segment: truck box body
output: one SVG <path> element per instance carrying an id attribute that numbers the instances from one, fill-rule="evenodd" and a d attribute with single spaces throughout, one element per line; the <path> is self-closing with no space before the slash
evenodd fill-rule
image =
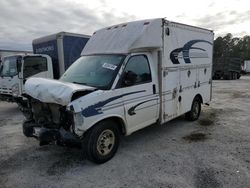
<path id="1" fill-rule="evenodd" d="M 226 57 L 222 57 L 218 58 L 214 58 L 213 65 L 213 79 L 230 79 L 228 80 L 236 79 L 240 78 L 241 70 L 241 60 L 240 58 Z"/>
<path id="2" fill-rule="evenodd" d="M 211 79 L 212 59 L 213 37 L 213 32 L 208 30 L 160 19 L 153 20 L 149 20 L 141 21 L 105 28 L 96 32 L 85 47 L 81 55 L 99 54 L 122 53 L 126 54 L 144 51 L 151 53 L 151 57 L 154 63 L 153 68 L 157 71 L 155 76 L 159 76 L 158 83 L 156 85 L 160 95 L 162 105 L 160 111 L 162 112 L 161 121 L 162 123 L 182 114 L 189 110 L 192 103 L 192 100 L 197 93 L 201 94 L 204 103 L 209 102 L 211 98 Z M 161 50 L 160 54 L 156 54 L 158 50 Z"/>
<path id="3" fill-rule="evenodd" d="M 45 54 L 49 55 L 52 59 L 54 78 L 57 79 L 61 76 L 74 61 L 79 58 L 82 50 L 86 44 L 90 36 L 63 32 L 61 32 L 56 34 L 48 36 L 33 40 L 32 44 L 33 46 L 33 50 L 34 54 Z"/>
<path id="4" fill-rule="evenodd" d="M 113 146 L 117 127 L 123 135 L 129 135 L 138 130 L 155 123 L 162 124 L 174 118 L 186 113 L 190 120 L 196 120 L 199 116 L 202 103 L 209 103 L 211 99 L 212 85 L 212 80 L 213 32 L 209 30 L 173 22 L 160 18 L 119 24 L 96 31 L 90 39 L 83 50 L 80 57 L 62 76 L 59 80 L 46 80 L 38 78 L 32 78 L 27 81 L 25 88 L 30 101 L 35 101 L 29 105 L 35 108 L 31 113 L 35 113 L 33 123 L 40 119 L 49 119 L 45 122 L 46 130 L 42 127 L 37 126 L 46 132 L 50 127 L 54 132 L 57 125 L 59 135 L 63 136 L 60 132 L 63 123 L 56 117 L 65 116 L 69 113 L 73 116 L 67 123 L 67 130 L 73 130 L 76 139 L 81 138 L 86 139 L 87 146 L 95 149 L 94 153 L 89 149 L 92 160 L 99 162 L 104 162 L 111 158 L 116 150 L 112 150 L 112 154 L 105 155 Z M 46 107 L 53 112 L 52 117 L 44 118 L 45 112 L 42 107 Z M 24 124 L 24 130 L 33 129 L 36 123 Z M 106 149 L 95 150 L 99 146 Z M 105 126 L 110 128 L 107 130 L 103 130 Z M 104 138 L 99 141 L 95 138 Z M 100 142 L 104 144 L 94 145 Z M 94 158 L 100 154 L 99 158 Z M 33 136 L 29 134 L 25 136 Z"/>

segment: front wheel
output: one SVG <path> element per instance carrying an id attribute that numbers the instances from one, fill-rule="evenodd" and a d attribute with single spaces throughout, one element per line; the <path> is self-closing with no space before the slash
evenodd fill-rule
<path id="1" fill-rule="evenodd" d="M 185 114 L 186 119 L 192 121 L 194 121 L 198 119 L 201 111 L 201 102 L 199 98 L 197 97 L 195 97 L 192 104 L 191 109 L 190 111 Z"/>
<path id="2" fill-rule="evenodd" d="M 111 121 L 103 121 L 94 126 L 87 134 L 85 140 L 82 147 L 85 148 L 85 151 L 87 155 L 87 158 L 93 162 L 101 164 L 111 159 L 115 154 L 118 148 L 119 144 L 119 135 L 120 137 L 118 126 L 115 122 Z"/>

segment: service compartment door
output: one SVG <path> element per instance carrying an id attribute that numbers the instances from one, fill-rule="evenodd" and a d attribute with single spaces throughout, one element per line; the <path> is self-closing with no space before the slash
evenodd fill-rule
<path id="1" fill-rule="evenodd" d="M 205 103 L 210 101 L 211 95 L 211 65 L 203 65 L 199 67 L 198 72 L 198 86 L 203 97 L 203 102 Z"/>
<path id="2" fill-rule="evenodd" d="M 196 66 L 188 65 L 189 66 L 184 66 L 180 68 L 180 85 L 179 96 L 178 109 L 178 115 L 180 115 L 190 110 L 190 105 L 192 104 L 192 100 L 194 95 L 195 90 L 198 86 L 198 80 L 197 82 L 198 74 L 198 70 Z"/>
<path id="3" fill-rule="evenodd" d="M 125 118 L 126 116 L 128 134 L 134 131 L 142 128 L 156 122 L 157 120 L 159 95 L 156 92 L 155 83 L 152 77 L 151 71 L 148 59 L 146 55 L 134 55 L 129 58 L 123 72 L 121 87 L 122 87 L 124 107 L 125 111 Z M 126 75 L 132 75 L 136 75 L 136 78 L 134 84 L 130 86 L 123 81 L 127 80 Z"/>
<path id="4" fill-rule="evenodd" d="M 200 86 L 205 85 L 210 83 L 211 75 L 211 65 L 202 65 L 204 66 L 200 66 L 198 70 L 199 70 L 198 73 L 198 82 Z"/>
<path id="5" fill-rule="evenodd" d="M 185 66 L 187 67 L 182 67 L 180 70 L 180 91 L 182 92 L 195 88 L 197 85 L 197 68 L 190 66 L 191 67 Z"/>
<path id="6" fill-rule="evenodd" d="M 179 72 L 178 68 L 168 68 L 164 71 L 165 76 L 163 79 L 162 87 L 163 89 L 162 95 L 163 99 L 163 117 L 164 121 L 167 121 L 174 118 L 177 114 L 177 106 L 179 91 Z"/>

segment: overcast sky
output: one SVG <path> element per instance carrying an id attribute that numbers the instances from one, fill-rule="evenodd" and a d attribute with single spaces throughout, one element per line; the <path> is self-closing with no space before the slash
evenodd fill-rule
<path id="1" fill-rule="evenodd" d="M 169 20 L 207 28 L 214 30 L 216 36 L 220 36 L 230 32 L 235 36 L 239 36 L 250 35 L 250 4 L 249 0 L 177 0 L 170 1 L 162 0 L 152 0 L 150 1 L 142 0 L 56 0 L 0 0 L 0 49 L 8 49 L 31 50 L 31 44 L 33 39 L 61 31 L 72 32 L 91 35 L 94 31 L 107 26 L 124 22 L 150 18 L 165 17 Z"/>

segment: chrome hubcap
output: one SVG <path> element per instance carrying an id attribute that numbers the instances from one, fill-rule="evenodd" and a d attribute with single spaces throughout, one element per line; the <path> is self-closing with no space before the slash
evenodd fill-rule
<path id="1" fill-rule="evenodd" d="M 110 153 L 110 152 L 113 148 L 115 143 L 115 137 L 114 133 L 110 130 L 104 130 L 100 135 L 98 138 L 97 143 L 97 150 L 99 153 L 99 154 L 104 156 Z"/>

